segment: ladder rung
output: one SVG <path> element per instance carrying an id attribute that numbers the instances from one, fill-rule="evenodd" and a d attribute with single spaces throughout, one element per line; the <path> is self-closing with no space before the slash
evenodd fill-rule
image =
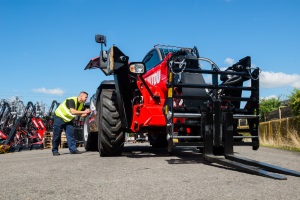
<path id="1" fill-rule="evenodd" d="M 173 117 L 176 118 L 200 118 L 201 116 L 201 114 L 199 113 L 174 113 Z"/>
<path id="2" fill-rule="evenodd" d="M 260 116 L 258 115 L 246 115 L 238 114 L 234 114 L 233 117 L 235 119 L 250 119 L 257 118 Z"/>
<path id="3" fill-rule="evenodd" d="M 258 138 L 258 136 L 233 136 L 233 138 Z"/>
<path id="4" fill-rule="evenodd" d="M 203 137 L 199 136 L 174 136 L 173 134 L 172 138 L 175 139 L 200 139 Z"/>

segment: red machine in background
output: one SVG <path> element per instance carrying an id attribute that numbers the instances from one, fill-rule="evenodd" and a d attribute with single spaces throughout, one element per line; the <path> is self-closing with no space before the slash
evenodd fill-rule
<path id="1" fill-rule="evenodd" d="M 22 115 L 17 117 L 17 118 L 10 130 L 7 138 L 4 144 L 10 146 L 10 150 L 13 151 L 27 150 L 27 149 L 31 150 L 32 149 L 43 149 L 44 133 L 45 135 L 46 128 L 42 120 L 38 115 L 39 111 L 38 110 L 38 105 L 33 105 L 33 103 L 28 101 L 27 106 L 26 106 Z"/>
<path id="2" fill-rule="evenodd" d="M 0 144 L 4 143 L 4 142 L 7 138 L 7 134 L 5 134 L 7 126 L 7 125 L 8 120 L 9 122 L 8 117 L 11 111 L 11 109 L 8 103 L 9 102 L 3 101 L 1 101 L 0 108 Z"/>
<path id="3" fill-rule="evenodd" d="M 59 105 L 59 103 L 55 100 L 53 100 L 50 107 L 48 112 L 43 118 L 44 125 L 46 126 L 46 130 L 49 132 L 53 131 L 53 118 L 55 110 Z"/>

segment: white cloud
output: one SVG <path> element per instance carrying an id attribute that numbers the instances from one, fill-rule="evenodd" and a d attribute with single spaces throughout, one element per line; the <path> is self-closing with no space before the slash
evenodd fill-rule
<path id="1" fill-rule="evenodd" d="M 270 95 L 272 96 L 262 97 L 261 99 L 269 100 L 270 99 L 278 99 L 278 96 L 274 95 Z"/>
<path id="2" fill-rule="evenodd" d="M 56 95 L 63 95 L 65 93 L 62 89 L 58 88 L 53 89 L 39 88 L 37 89 L 33 89 L 33 92 L 40 93 Z"/>
<path id="3" fill-rule="evenodd" d="M 300 86 L 300 75 L 296 74 L 287 74 L 280 72 L 272 72 L 262 71 L 260 74 L 260 86 L 266 88 L 272 88 L 289 86 L 299 88 Z"/>
<path id="4" fill-rule="evenodd" d="M 292 87 L 294 88 L 298 88 L 299 90 L 300 86 L 300 81 L 298 81 L 296 82 L 291 84 Z"/>
<path id="5" fill-rule="evenodd" d="M 226 64 L 230 66 L 234 64 L 235 64 L 235 63 L 234 59 L 230 58 L 226 58 L 224 62 Z"/>

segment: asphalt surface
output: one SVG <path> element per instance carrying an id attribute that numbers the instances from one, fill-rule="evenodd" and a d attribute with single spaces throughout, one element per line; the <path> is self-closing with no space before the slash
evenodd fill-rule
<path id="1" fill-rule="evenodd" d="M 35 199 L 45 200 L 64 199 L 99 199 L 112 200 L 125 199 L 136 200 L 149 199 L 153 200 L 184 199 L 194 200 L 203 199 L 216 199 L 261 200 L 265 199 L 280 200 L 300 200 L 300 177 L 286 176 L 288 180 L 276 180 L 246 173 L 216 164 L 212 164 L 204 160 L 198 152 L 193 149 L 183 148 L 177 148 L 171 156 L 166 154 L 165 149 L 153 149 L 146 143 L 140 144 L 126 144 L 123 155 L 119 157 L 100 157 L 98 152 L 85 152 L 84 148 L 78 148 L 84 153 L 76 155 L 70 155 L 68 149 L 60 149 L 61 156 L 53 156 L 50 149 L 25 151 L 5 154 L 0 154 L 0 161 L 1 199 L 24 199 L 28 200 Z M 235 154 L 295 170 L 300 172 L 300 153 L 262 147 L 257 151 L 253 151 L 248 147 L 235 147 Z"/>

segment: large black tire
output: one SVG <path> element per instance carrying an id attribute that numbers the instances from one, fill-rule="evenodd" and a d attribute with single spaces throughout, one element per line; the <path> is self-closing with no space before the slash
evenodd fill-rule
<path id="1" fill-rule="evenodd" d="M 98 151 L 98 133 L 96 132 L 92 132 L 90 131 L 89 122 L 88 124 L 89 117 L 86 117 L 84 122 L 83 131 L 83 143 L 86 150 L 87 151 Z"/>
<path id="2" fill-rule="evenodd" d="M 100 96 L 100 102 L 97 106 L 98 116 L 99 114 L 98 139 L 98 143 L 99 153 L 101 157 L 108 156 L 120 156 L 123 150 L 125 139 L 125 134 L 122 130 L 120 117 L 117 104 L 117 97 L 116 93 L 114 89 L 103 89 Z"/>

